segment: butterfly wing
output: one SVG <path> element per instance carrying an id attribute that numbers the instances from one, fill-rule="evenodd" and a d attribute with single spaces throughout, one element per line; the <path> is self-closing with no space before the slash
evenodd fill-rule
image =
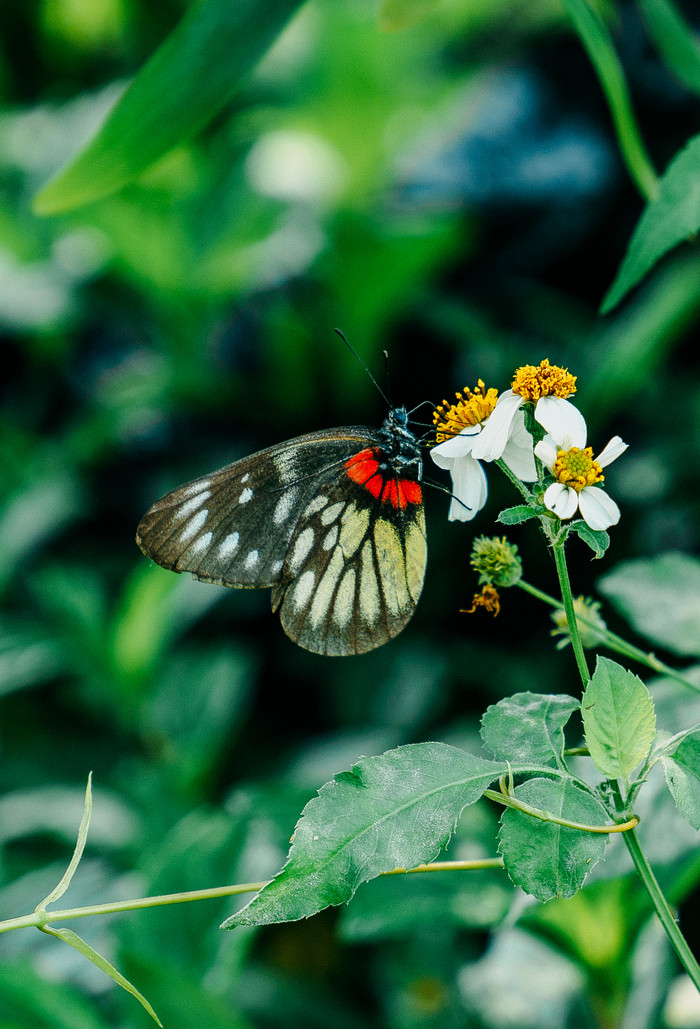
<path id="1" fill-rule="evenodd" d="M 163 567 L 179 572 L 188 571 L 198 579 L 231 587 L 273 587 L 272 603 L 288 636 L 305 648 L 321 654 L 357 654 L 378 647 L 401 631 L 411 616 L 421 592 L 426 562 L 425 527 L 421 493 L 414 473 L 404 481 L 414 486 L 410 503 L 403 503 L 404 495 L 393 472 L 373 475 L 371 490 L 347 470 L 359 454 L 377 454 L 377 431 L 366 427 L 347 427 L 306 435 L 269 448 L 177 488 L 155 504 L 140 521 L 135 539 L 144 553 Z"/>
<path id="2" fill-rule="evenodd" d="M 367 490 L 356 484 L 348 491 L 346 477 L 334 474 L 318 492 L 307 513 L 301 519 L 290 544 L 282 580 L 272 590 L 272 608 L 279 611 L 282 624 L 289 637 L 307 650 L 330 656 L 365 653 L 387 642 L 401 631 L 412 616 L 423 588 L 427 557 L 425 522 L 422 500 L 403 508 L 393 505 L 389 497 L 368 498 Z"/>

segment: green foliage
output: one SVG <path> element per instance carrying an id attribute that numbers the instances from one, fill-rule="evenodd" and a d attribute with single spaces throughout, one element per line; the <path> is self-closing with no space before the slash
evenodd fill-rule
<path id="1" fill-rule="evenodd" d="M 533 823 L 532 818 L 518 810 L 508 809 L 502 815 L 498 846 L 510 876 L 514 883 L 543 902 L 556 897 L 571 897 L 580 889 L 586 876 L 603 856 L 607 839 L 602 835 L 589 833 L 548 821 Z M 561 818 L 584 824 L 603 826 L 607 821 L 605 811 L 598 800 L 571 780 L 535 778 L 515 788 L 514 798 L 533 807 L 550 812 Z"/>
<path id="2" fill-rule="evenodd" d="M 649 202 L 632 236 L 626 255 L 615 280 L 603 300 L 601 312 L 606 313 L 613 309 L 665 254 L 684 241 L 694 238 L 700 228 L 700 216 L 695 191 L 700 165 L 700 137 L 694 137 L 671 162 L 659 183 L 658 195 Z"/>
<path id="3" fill-rule="evenodd" d="M 569 531 L 579 536 L 593 551 L 596 559 L 602 558 L 605 554 L 610 544 L 610 537 L 607 531 L 601 530 L 593 530 L 583 521 L 576 521 L 570 525 Z"/>
<path id="4" fill-rule="evenodd" d="M 700 94 L 700 45 L 691 28 L 682 17 L 676 6 L 668 0 L 640 0 L 640 9 L 648 30 L 668 67 L 677 78 L 689 89 Z"/>
<path id="5" fill-rule="evenodd" d="M 193 6 L 182 21 L 150 59 L 111 112 L 92 143 L 36 197 L 35 208 L 41 214 L 56 214 L 101 198 L 120 189 L 179 144 L 186 143 L 229 102 L 241 84 L 299 6 L 299 0 L 236 4 L 233 8 L 227 0 L 206 0 Z"/>
<path id="6" fill-rule="evenodd" d="M 700 561 L 690 555 L 678 553 L 666 553 L 648 559 L 644 558 L 622 563 L 598 581 L 598 587 L 642 636 L 678 655 L 685 656 L 700 656 L 700 612 L 696 601 L 700 593 Z"/>
<path id="7" fill-rule="evenodd" d="M 560 768 L 564 767 L 563 754 L 565 741 L 563 730 L 571 715 L 580 705 L 575 698 L 564 695 L 547 696 L 528 693 L 520 693 L 504 699 L 486 710 L 481 722 L 481 736 L 486 746 L 496 758 L 546 765 L 550 764 Z"/>
<path id="8" fill-rule="evenodd" d="M 516 505 L 503 510 L 498 515 L 497 521 L 506 525 L 515 525 L 536 518 L 538 513 L 534 508 L 526 505 Z"/>
<path id="9" fill-rule="evenodd" d="M 670 754 L 664 754 L 662 760 L 668 785 L 680 813 L 694 829 L 700 830 L 700 733 L 696 730 L 690 734 L 685 735 Z"/>
<path id="10" fill-rule="evenodd" d="M 245 909 L 223 922 L 223 928 L 305 918 L 327 906 L 349 900 L 361 883 L 396 867 L 408 868 L 434 859 L 440 849 L 446 846 L 464 807 L 477 801 L 491 781 L 505 770 L 505 766 L 478 758 L 445 744 L 429 743 L 405 746 L 375 758 L 364 759 L 326 785 L 306 807 L 296 827 L 286 866 Z"/>
<path id="11" fill-rule="evenodd" d="M 628 781 L 633 771 L 646 757 L 654 740 L 655 720 L 653 703 L 647 689 L 639 678 L 610 659 L 598 657 L 594 674 L 582 697 L 581 706 L 586 744 L 598 771 L 608 779 L 620 779 Z"/>

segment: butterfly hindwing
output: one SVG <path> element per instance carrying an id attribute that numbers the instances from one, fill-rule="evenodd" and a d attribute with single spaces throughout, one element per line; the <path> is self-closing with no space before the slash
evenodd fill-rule
<path id="1" fill-rule="evenodd" d="M 236 588 L 273 586 L 272 605 L 290 638 L 316 653 L 338 655 L 363 653 L 380 645 L 399 633 L 412 615 L 421 592 L 426 564 L 425 526 L 421 492 L 419 448 L 411 434 L 397 427 L 390 417 L 381 430 L 352 426 L 311 434 L 271 447 L 177 488 L 157 502 L 140 521 L 136 540 L 145 554 L 164 567 L 178 572 L 187 571 L 202 580 Z"/>

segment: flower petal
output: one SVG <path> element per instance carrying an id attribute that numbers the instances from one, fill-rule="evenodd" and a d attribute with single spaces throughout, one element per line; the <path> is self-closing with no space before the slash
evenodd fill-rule
<path id="1" fill-rule="evenodd" d="M 479 435 L 481 430 L 481 426 L 474 426 L 467 429 L 435 446 L 429 451 L 434 462 L 441 468 L 449 468 L 452 461 L 456 458 L 460 458 L 471 453 L 475 438 Z"/>
<path id="2" fill-rule="evenodd" d="M 537 457 L 551 472 L 557 459 L 557 449 L 550 437 L 546 437 L 535 445 L 534 452 Z"/>
<path id="3" fill-rule="evenodd" d="M 618 436 L 614 436 L 599 455 L 596 459 L 601 468 L 607 466 L 619 457 L 629 446 Z"/>
<path id="4" fill-rule="evenodd" d="M 472 454 L 475 458 L 488 461 L 497 460 L 502 456 L 511 433 L 511 427 L 515 416 L 524 399 L 510 390 L 506 390 L 499 396 L 496 406 L 486 422 L 472 450 Z"/>
<path id="5" fill-rule="evenodd" d="M 586 486 L 581 492 L 579 499 L 579 504 L 582 516 L 591 529 L 598 530 L 603 530 L 618 523 L 620 516 L 620 509 L 602 488 Z"/>
<path id="6" fill-rule="evenodd" d="M 486 502 L 488 490 L 486 475 L 481 465 L 471 457 L 467 456 L 454 462 L 450 470 L 452 478 L 452 492 L 453 496 L 448 514 L 448 520 L 471 521 Z"/>
<path id="7" fill-rule="evenodd" d="M 512 433 L 503 452 L 503 459 L 513 473 L 524 482 L 534 481 L 537 477 L 537 472 L 534 460 L 532 437 L 525 427 L 524 415 L 522 411 L 518 411 L 512 425 Z"/>
<path id="8" fill-rule="evenodd" d="M 563 520 L 571 518 L 576 512 L 579 502 L 579 497 L 574 489 L 563 484 L 556 482 L 549 486 L 544 495 L 544 502 L 545 506 Z"/>
<path id="9" fill-rule="evenodd" d="M 575 446 L 581 448 L 586 447 L 587 429 L 585 419 L 575 406 L 565 399 L 554 396 L 549 396 L 538 399 L 535 409 L 535 418 L 553 438 L 562 449 L 569 449 Z"/>

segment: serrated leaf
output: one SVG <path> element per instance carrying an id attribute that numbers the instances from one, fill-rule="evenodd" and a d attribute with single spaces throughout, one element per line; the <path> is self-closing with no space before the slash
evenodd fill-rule
<path id="1" fill-rule="evenodd" d="M 538 512 L 528 505 L 516 505 L 502 510 L 496 520 L 502 524 L 511 525 L 519 524 L 531 519 L 538 517 Z"/>
<path id="2" fill-rule="evenodd" d="M 605 314 L 618 304 L 624 297 L 666 253 L 683 241 L 693 237 L 700 229 L 700 136 L 695 136 L 672 161 L 659 183 L 658 196 L 647 205 L 632 236 L 627 252 L 617 276 L 601 305 L 601 313 Z"/>
<path id="3" fill-rule="evenodd" d="M 156 1023 L 162 1028 L 162 1024 L 148 1000 L 106 959 L 95 950 L 73 931 L 65 928 L 55 928 L 47 926 L 43 926 L 41 931 L 61 939 L 80 953 L 107 975 L 118 985 L 136 998 Z"/>
<path id="4" fill-rule="evenodd" d="M 622 613 L 641 635 L 681 656 L 700 656 L 700 560 L 682 553 L 668 553 L 649 559 L 642 559 L 624 562 L 597 582 L 598 589 L 611 600 L 617 610 Z"/>
<path id="5" fill-rule="evenodd" d="M 593 550 L 596 559 L 602 558 L 610 545 L 610 538 L 608 533 L 604 530 L 593 530 L 583 521 L 577 521 L 569 526 L 569 531 L 576 534 Z"/>
<path id="6" fill-rule="evenodd" d="M 486 709 L 481 724 L 481 736 L 488 749 L 497 757 L 513 762 L 563 766 L 564 735 L 563 730 L 571 715 L 580 705 L 575 698 L 565 695 L 545 695 L 523 692 L 504 699 Z"/>
<path id="7" fill-rule="evenodd" d="M 41 190 L 33 203 L 38 214 L 55 214 L 83 205 L 119 190 L 180 143 L 188 141 L 221 111 L 300 5 L 300 0 L 221 0 L 207 0 L 192 5 L 184 17 L 141 70 L 86 149 Z"/>
<path id="8" fill-rule="evenodd" d="M 515 884 L 542 902 L 557 897 L 571 897 L 580 889 L 586 876 L 603 856 L 607 839 L 607 834 L 592 833 L 541 820 L 508 807 L 502 814 L 499 847 L 508 873 Z M 514 790 L 515 798 L 555 816 L 579 823 L 602 826 L 608 822 L 605 810 L 597 799 L 577 786 L 573 780 L 564 778 L 556 780 L 539 778 L 527 781 Z"/>
<path id="9" fill-rule="evenodd" d="M 610 659 L 598 657 L 594 674 L 583 695 L 581 705 L 586 744 L 598 771 L 607 778 L 628 780 L 632 772 L 646 756 L 654 740 L 655 720 L 653 701 L 644 683 L 635 675 Z"/>
<path id="10" fill-rule="evenodd" d="M 662 757 L 667 784 L 682 817 L 696 830 L 700 830 L 700 732 L 696 730 L 693 734 L 687 735 L 678 745 L 671 756 Z"/>
<path id="11" fill-rule="evenodd" d="M 296 827 L 286 866 L 246 907 L 223 923 L 223 928 L 294 920 L 307 917 L 326 907 L 348 901 L 360 884 L 396 867 L 410 867 L 432 860 L 447 843 L 463 808 L 477 800 L 492 780 L 506 771 L 506 765 L 481 759 L 444 743 L 424 743 L 401 747 L 374 758 L 364 758 L 350 769 L 324 785 L 317 796 L 307 804 Z"/>

